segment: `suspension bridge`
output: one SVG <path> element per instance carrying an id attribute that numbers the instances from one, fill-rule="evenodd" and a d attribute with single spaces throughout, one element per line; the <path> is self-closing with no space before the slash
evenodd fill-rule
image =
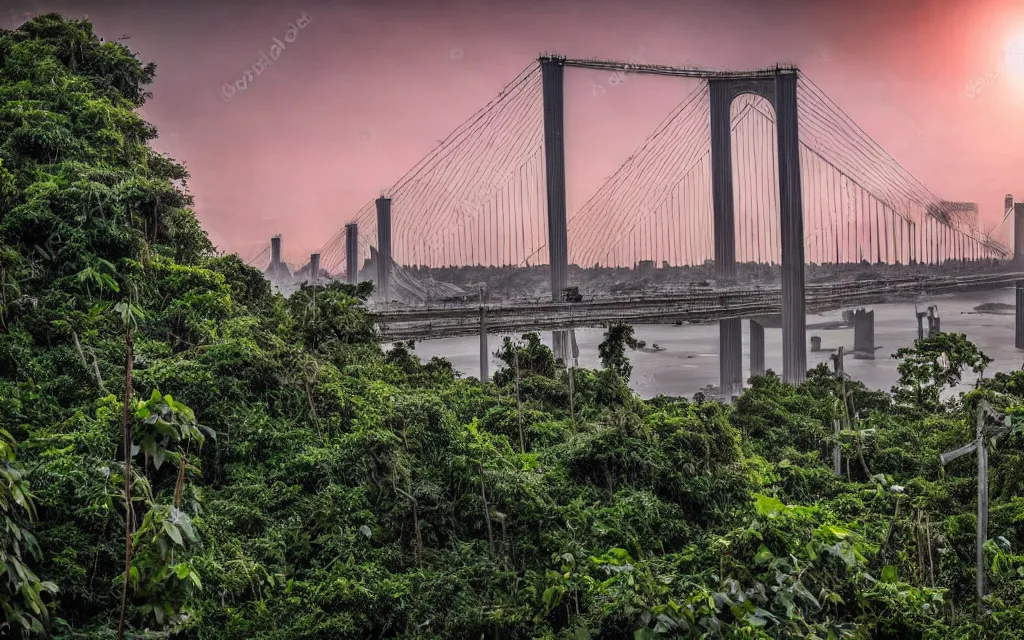
<path id="1" fill-rule="evenodd" d="M 281 260 L 281 237 L 247 260 L 277 282 L 326 279 L 373 280 L 376 286 L 374 308 L 386 339 L 412 339 L 480 332 L 484 350 L 487 331 L 553 329 L 556 354 L 567 359 L 567 329 L 619 320 L 634 322 L 688 319 L 719 320 L 722 394 L 741 386 L 741 319 L 781 312 L 784 380 L 798 384 L 806 374 L 806 313 L 809 308 L 861 303 L 901 292 L 934 292 L 966 287 L 1007 286 L 1022 274 L 997 273 L 965 279 L 965 272 L 1014 257 L 1014 251 L 980 227 L 977 204 L 941 199 L 901 166 L 797 68 L 780 66 L 746 71 L 727 71 L 542 55 L 377 199 L 363 207 L 294 273 Z M 564 94 L 566 69 L 664 76 L 666 82 L 689 83 L 694 87 L 623 164 L 581 207 L 567 211 Z M 632 269 L 642 265 L 710 274 L 714 291 L 639 295 L 623 300 L 599 295 L 587 303 L 562 303 L 572 264 L 589 270 Z M 495 272 L 526 271 L 545 265 L 550 277 L 541 286 L 551 303 L 441 307 L 425 301 L 475 297 L 480 280 Z M 862 265 L 957 265 L 963 271 L 906 282 L 894 280 L 805 288 L 805 270 L 835 268 L 850 276 Z M 752 265 L 767 265 L 781 285 L 775 288 L 750 288 L 738 275 Z M 1008 196 L 1005 223 L 1012 211 L 1024 209 Z M 1024 345 L 1024 323 L 1018 312 L 1018 346 Z"/>

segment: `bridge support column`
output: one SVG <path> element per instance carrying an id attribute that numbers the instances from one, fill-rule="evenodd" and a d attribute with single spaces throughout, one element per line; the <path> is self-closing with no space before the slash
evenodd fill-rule
<path id="1" fill-rule="evenodd" d="M 488 337 L 487 330 L 486 311 L 483 302 L 483 291 L 481 288 L 480 297 L 480 382 L 489 382 L 489 371 L 490 355 L 488 347 Z"/>
<path id="2" fill-rule="evenodd" d="M 346 280 L 348 284 L 354 285 L 358 284 L 359 259 L 358 242 L 358 223 L 350 223 L 345 225 L 346 268 Z"/>
<path id="3" fill-rule="evenodd" d="M 1014 223 L 1014 267 L 1018 270 L 1024 267 L 1024 203 L 1013 203 Z M 1024 281 L 1016 281 L 1015 286 L 1015 348 L 1024 350 Z M 1007 200 L 1011 200 L 1011 196 L 1007 196 Z"/>
<path id="4" fill-rule="evenodd" d="M 854 357 L 858 359 L 875 359 L 874 328 L 874 312 L 861 309 L 855 312 L 854 333 Z"/>
<path id="5" fill-rule="evenodd" d="M 742 357 L 742 319 L 736 318 L 719 321 L 720 337 L 719 357 L 720 361 L 720 392 L 722 400 L 727 402 L 742 392 L 743 384 Z"/>
<path id="6" fill-rule="evenodd" d="M 749 322 L 750 346 L 749 365 L 750 363 L 750 377 L 762 376 L 765 372 L 764 326 L 752 319 Z"/>
<path id="7" fill-rule="evenodd" d="M 309 283 L 315 284 L 319 282 L 320 270 L 320 253 L 315 253 L 310 255 L 309 268 Z"/>
<path id="8" fill-rule="evenodd" d="M 390 284 L 392 264 L 392 247 L 391 243 L 392 237 L 391 202 L 390 198 L 381 197 L 376 200 L 378 253 L 377 278 L 378 300 L 385 301 L 390 300 Z"/>
<path id="9" fill-rule="evenodd" d="M 557 302 L 562 301 L 562 292 L 568 285 L 567 221 L 564 134 L 564 62 L 561 58 L 541 58 L 544 137 L 546 168 L 546 185 L 548 220 L 548 242 L 552 301 Z M 553 331 L 552 338 L 554 356 L 568 363 L 568 334 L 564 331 Z"/>
<path id="10" fill-rule="evenodd" d="M 804 279 L 804 234 L 798 127 L 797 90 L 797 74 L 777 72 L 775 77 L 779 180 L 780 190 L 782 276 L 782 330 L 783 380 L 794 385 L 805 381 L 807 369 L 806 321 Z"/>
<path id="11" fill-rule="evenodd" d="M 709 79 L 712 181 L 714 261 L 716 281 L 729 282 L 736 276 L 735 255 L 735 228 L 731 147 L 731 103 L 743 88 L 734 82 Z M 719 320 L 719 338 L 720 398 L 728 403 L 736 392 L 736 381 L 742 386 L 742 325 L 740 319 Z"/>

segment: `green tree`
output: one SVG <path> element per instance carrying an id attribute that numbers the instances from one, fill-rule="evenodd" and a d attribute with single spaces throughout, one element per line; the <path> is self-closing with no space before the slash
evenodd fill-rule
<path id="1" fill-rule="evenodd" d="M 634 350 L 646 347 L 645 342 L 637 340 L 634 336 L 634 330 L 632 326 L 620 323 L 612 323 L 605 332 L 604 339 L 598 346 L 600 359 L 603 367 L 612 370 L 626 382 L 631 378 L 632 366 L 626 354 L 626 348 Z"/>
<path id="2" fill-rule="evenodd" d="M 920 408 L 932 410 L 939 406 L 942 391 L 960 384 L 964 370 L 968 369 L 980 375 L 993 360 L 982 352 L 962 334 L 939 332 L 914 342 L 914 346 L 899 349 L 892 357 L 898 360 L 897 370 L 900 376 L 898 384 L 892 390 L 897 401 L 909 402 Z"/>

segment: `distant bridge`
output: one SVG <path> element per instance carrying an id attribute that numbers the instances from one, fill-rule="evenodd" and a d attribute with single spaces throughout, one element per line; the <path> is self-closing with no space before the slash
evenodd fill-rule
<path id="1" fill-rule="evenodd" d="M 555 303 L 508 305 L 460 305 L 394 308 L 380 307 L 373 312 L 382 340 L 387 342 L 476 336 L 480 334 L 482 317 L 490 334 L 520 334 L 532 331 L 550 331 L 602 326 L 615 322 L 631 324 L 671 324 L 677 322 L 697 323 L 736 318 L 747 318 L 779 314 L 782 309 L 782 288 L 736 288 L 682 292 L 662 297 L 608 298 L 576 303 Z M 818 312 L 926 295 L 1007 287 L 1024 278 L 1024 272 L 973 276 L 856 282 L 806 287 L 806 307 L 809 312 Z"/>

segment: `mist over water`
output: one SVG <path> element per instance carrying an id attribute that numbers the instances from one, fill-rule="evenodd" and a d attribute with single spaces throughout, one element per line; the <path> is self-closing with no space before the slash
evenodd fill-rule
<path id="1" fill-rule="evenodd" d="M 633 351 L 628 354 L 633 367 L 631 386 L 644 399 L 660 395 L 691 397 L 703 387 L 718 384 L 718 323 L 705 325 L 635 325 L 635 336 L 649 345 L 655 343 L 666 350 L 656 353 Z M 930 296 L 916 301 L 920 311 L 931 305 L 937 305 L 943 331 L 964 334 L 993 360 L 985 375 L 1020 369 L 1024 361 L 1024 353 L 1014 348 L 1013 316 L 976 313 L 973 308 L 984 303 L 1014 304 L 1013 288 L 994 291 L 963 293 L 947 296 Z M 891 356 L 899 348 L 911 346 L 917 336 L 914 301 L 866 307 L 875 312 L 875 344 L 878 348 L 875 360 L 860 360 L 848 355 L 844 363 L 846 374 L 870 388 L 887 391 L 897 382 L 896 362 Z M 425 360 L 437 356 L 450 360 L 457 371 L 472 377 L 479 377 L 479 339 L 475 337 L 423 341 L 417 343 L 415 353 Z M 830 350 L 843 345 L 849 352 L 853 346 L 853 327 L 839 330 L 808 330 L 808 343 L 813 335 L 822 337 L 822 352 L 808 352 L 808 369 L 829 361 Z M 603 338 L 603 329 L 576 329 L 576 337 L 580 352 L 579 367 L 600 368 L 597 346 Z M 781 328 L 765 328 L 766 367 L 781 374 Z M 842 320 L 842 309 L 824 314 L 809 314 L 807 324 Z M 749 322 L 743 321 L 744 377 L 749 376 Z M 963 374 L 963 383 L 954 391 L 966 391 L 974 384 L 977 376 L 968 371 Z M 490 336 L 489 345 L 492 352 L 499 348 L 503 336 Z M 542 332 L 543 343 L 551 347 L 551 332 Z M 492 356 L 491 374 L 503 364 Z"/>

